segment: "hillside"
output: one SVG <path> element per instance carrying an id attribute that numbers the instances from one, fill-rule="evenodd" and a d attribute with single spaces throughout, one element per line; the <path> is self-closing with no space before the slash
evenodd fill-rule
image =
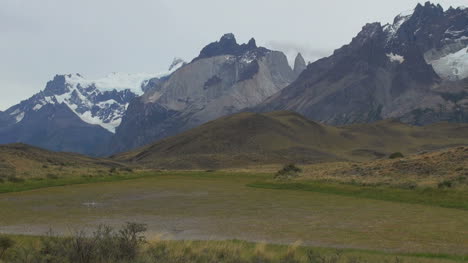
<path id="1" fill-rule="evenodd" d="M 100 171 L 107 171 L 113 167 L 123 167 L 123 165 L 110 160 L 93 158 L 78 154 L 59 152 L 54 152 L 20 143 L 16 144 L 0 145 L 0 179 L 3 180 L 13 177 L 18 177 L 27 178 L 32 177 L 36 178 L 41 177 L 54 177 L 72 175 L 90 175 L 95 172 Z"/>
<path id="2" fill-rule="evenodd" d="M 307 181 L 312 180 L 317 181 L 337 181 L 343 183 L 349 183 L 367 186 L 389 186 L 408 189 L 421 188 L 466 188 L 468 185 L 468 147 L 464 146 L 459 146 L 430 151 L 424 151 L 414 154 L 406 156 L 394 158 L 386 158 L 358 163 L 354 162 L 346 162 L 324 163 L 302 166 L 303 170 L 302 176 L 297 179 L 300 181 Z M 269 172 L 273 172 L 278 169 L 278 165 L 270 168 Z"/>
<path id="3" fill-rule="evenodd" d="M 176 136 L 164 139 L 153 144 L 130 152 L 113 156 L 114 160 L 130 162 L 134 164 L 153 168 L 168 169 L 214 169 L 255 165 L 293 162 L 301 164 L 334 161 L 363 161 L 385 157 L 394 152 L 413 153 L 424 150 L 438 149 L 454 145 L 461 145 L 468 144 L 468 125 L 460 124 L 438 124 L 422 127 L 411 126 L 392 120 L 388 120 L 370 124 L 359 124 L 340 127 L 328 126 L 311 121 L 296 113 L 285 111 L 261 114 L 251 113 L 240 113 L 215 120 Z"/>

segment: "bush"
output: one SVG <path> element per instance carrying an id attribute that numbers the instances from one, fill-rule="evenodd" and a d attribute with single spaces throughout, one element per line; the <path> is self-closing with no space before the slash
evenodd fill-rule
<path id="1" fill-rule="evenodd" d="M 121 166 L 120 171 L 129 172 L 133 172 L 133 169 L 129 167 L 122 167 Z"/>
<path id="2" fill-rule="evenodd" d="M 6 251 L 11 248 L 15 245 L 15 243 L 11 238 L 3 236 L 0 236 L 0 259 L 2 259 Z"/>
<path id="3" fill-rule="evenodd" d="M 393 159 L 402 158 L 405 156 L 400 152 L 396 152 L 391 154 L 390 153 L 389 159 Z"/>
<path id="4" fill-rule="evenodd" d="M 144 235 L 142 233 L 146 232 L 147 228 L 145 224 L 131 223 L 127 223 L 125 227 L 119 231 L 119 235 L 117 236 L 119 243 L 119 250 L 122 256 L 118 259 L 132 259 L 136 257 L 140 245 L 146 242 Z"/>
<path id="5" fill-rule="evenodd" d="M 25 181 L 25 179 L 14 176 L 10 176 L 7 178 L 9 182 L 16 183 L 20 183 Z"/>
<path id="6" fill-rule="evenodd" d="M 60 177 L 55 174 L 49 173 L 48 175 L 47 173 L 47 178 L 50 179 L 57 179 Z"/>
<path id="7" fill-rule="evenodd" d="M 302 169 L 293 164 L 289 164 L 287 165 L 286 165 L 280 170 L 276 173 L 275 178 L 278 179 L 287 179 L 297 177 L 300 175 L 298 174 L 302 172 Z"/>
<path id="8" fill-rule="evenodd" d="M 454 187 L 454 182 L 453 182 L 449 180 L 445 180 L 441 182 L 438 185 L 438 187 L 439 189 L 450 188 Z"/>

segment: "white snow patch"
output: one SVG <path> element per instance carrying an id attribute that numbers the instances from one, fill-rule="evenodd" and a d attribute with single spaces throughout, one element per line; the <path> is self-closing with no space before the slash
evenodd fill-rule
<path id="1" fill-rule="evenodd" d="M 112 99 L 109 99 L 111 100 L 103 101 L 98 103 L 98 106 L 103 107 L 108 106 L 114 104 L 118 104 L 118 102 Z"/>
<path id="2" fill-rule="evenodd" d="M 17 109 L 11 113 L 10 114 L 11 116 L 16 115 L 21 111 L 18 109 Z"/>
<path id="3" fill-rule="evenodd" d="M 20 122 L 24 117 L 25 113 L 23 112 L 22 112 L 16 116 L 16 123 Z"/>
<path id="4" fill-rule="evenodd" d="M 386 54 L 390 61 L 392 62 L 396 62 L 400 64 L 402 64 L 405 60 L 406 59 L 402 56 L 397 54 L 391 53 L 390 54 Z"/>
<path id="5" fill-rule="evenodd" d="M 115 72 L 108 75 L 106 77 L 92 80 L 88 80 L 79 74 L 71 74 L 65 76 L 66 82 L 74 88 L 77 88 L 79 84 L 82 88 L 86 88 L 94 85 L 98 90 L 103 91 L 110 91 L 115 90 L 119 91 L 127 89 L 138 95 L 143 95 L 142 85 L 146 84 L 151 79 L 156 78 L 160 78 L 165 77 L 171 74 L 186 64 L 182 59 L 178 59 L 176 58 L 173 63 L 170 67 L 168 71 L 157 73 L 127 73 Z"/>
<path id="6" fill-rule="evenodd" d="M 98 125 L 113 133 L 115 133 L 115 129 L 120 125 L 121 119 L 110 121 L 112 122 L 106 123 L 104 122 L 96 116 L 92 116 L 92 115 L 91 111 L 87 111 L 81 114 L 75 112 L 84 122 L 95 125 Z"/>
<path id="7" fill-rule="evenodd" d="M 437 74 L 442 78 L 448 80 L 459 80 L 463 79 L 468 78 L 468 46 L 467 48 L 462 49 L 457 52 L 450 54 L 439 59 L 432 61 L 427 62 L 432 65 Z"/>
<path id="8" fill-rule="evenodd" d="M 33 108 L 34 111 L 37 111 L 43 107 L 43 105 L 41 104 L 36 104 Z"/>

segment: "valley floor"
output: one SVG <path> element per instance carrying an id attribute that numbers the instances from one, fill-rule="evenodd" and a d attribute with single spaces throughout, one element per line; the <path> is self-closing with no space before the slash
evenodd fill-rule
<path id="1" fill-rule="evenodd" d="M 384 251 L 395 253 L 423 253 L 461 256 L 468 255 L 468 210 L 381 200 L 321 192 L 256 188 L 248 186 L 271 178 L 272 174 L 224 172 L 155 172 L 151 175 L 129 180 L 103 182 L 52 187 L 20 192 L 0 193 L 0 232 L 10 234 L 42 235 L 52 228 L 59 233 L 68 234 L 80 229 L 92 230 L 99 224 L 119 226 L 129 221 L 148 224 L 148 239 L 203 240 L 225 240 L 236 239 L 250 241 L 283 244 L 298 242 L 304 245 L 317 247 L 344 248 Z"/>

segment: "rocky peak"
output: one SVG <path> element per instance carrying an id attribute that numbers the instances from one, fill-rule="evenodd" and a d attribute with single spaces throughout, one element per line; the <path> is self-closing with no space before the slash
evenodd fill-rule
<path id="1" fill-rule="evenodd" d="M 306 69 L 306 63 L 301 53 L 298 53 L 295 59 L 294 68 L 294 73 L 298 76 L 302 71 Z"/>
<path id="2" fill-rule="evenodd" d="M 433 19 L 436 17 L 442 16 L 444 15 L 444 11 L 443 7 L 438 4 L 436 5 L 429 2 L 426 2 L 424 6 L 420 4 L 417 5 L 411 18 L 413 20 L 415 20 L 419 22 L 419 23 Z"/>
<path id="3" fill-rule="evenodd" d="M 361 47 L 369 43 L 369 42 L 373 42 L 377 39 L 383 35 L 383 28 L 380 23 L 376 22 L 377 23 L 369 23 L 364 26 L 361 31 L 352 41 L 351 44 L 353 46 Z"/>
<path id="4" fill-rule="evenodd" d="M 251 38 L 247 44 L 248 47 L 252 49 L 256 49 L 257 48 L 256 41 L 254 38 Z"/>
<path id="5" fill-rule="evenodd" d="M 439 14 L 444 12 L 443 7 L 439 4 L 436 5 L 432 3 L 429 1 L 428 1 L 423 5 L 422 6 L 419 2 L 417 5 L 415 9 L 415 14 L 417 14 L 421 12 L 428 12 L 437 13 Z"/>
<path id="6" fill-rule="evenodd" d="M 225 55 L 241 56 L 249 52 L 255 52 L 260 54 L 264 54 L 267 50 L 263 48 L 257 47 L 255 39 L 253 38 L 246 44 L 238 44 L 235 37 L 232 33 L 228 33 L 223 35 L 219 41 L 215 42 L 209 44 L 201 50 L 200 55 L 192 61 L 200 59 L 218 56 Z"/>
<path id="7" fill-rule="evenodd" d="M 57 75 L 55 76 L 54 76 L 53 80 L 47 82 L 46 86 L 44 90 L 44 94 L 47 96 L 57 95 L 61 95 L 69 91 L 66 85 L 66 76 L 64 75 Z"/>

